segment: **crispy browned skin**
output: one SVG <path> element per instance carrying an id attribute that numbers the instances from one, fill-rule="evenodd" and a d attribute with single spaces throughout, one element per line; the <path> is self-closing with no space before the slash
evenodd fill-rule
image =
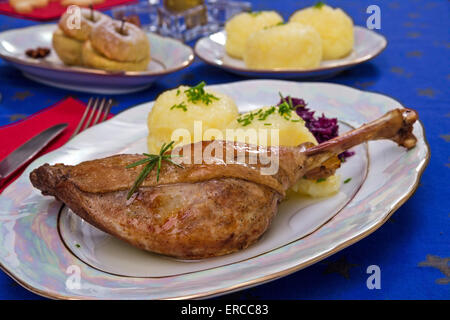
<path id="1" fill-rule="evenodd" d="M 412 110 L 404 109 L 391 111 L 381 118 L 344 135 L 317 146 L 306 144 L 295 147 L 260 149 L 244 144 L 220 141 L 206 141 L 190 145 L 192 152 L 196 146 L 205 151 L 214 144 L 225 151 L 233 150 L 234 163 L 224 164 L 215 152 L 197 164 L 186 164 L 181 168 L 166 162 L 162 164 L 160 181 L 156 182 L 155 171 L 148 176 L 132 199 L 127 200 L 127 193 L 142 168 L 142 166 L 126 170 L 125 166 L 144 157 L 140 155 L 119 155 L 81 163 L 75 166 L 59 164 L 51 166 L 46 164 L 34 170 L 30 175 L 31 183 L 45 195 L 51 195 L 62 201 L 78 215 L 93 225 L 138 247 L 150 251 L 185 259 L 197 259 L 228 254 L 247 247 L 256 241 L 268 228 L 277 210 L 277 205 L 285 197 L 285 191 L 303 176 L 312 177 L 330 176 L 339 165 L 335 162 L 336 155 L 364 141 L 380 139 L 390 139 L 409 149 L 415 145 L 416 140 L 412 132 L 412 126 L 418 115 Z M 265 166 L 258 162 L 253 164 L 247 159 L 243 162 L 238 159 L 238 151 L 243 151 L 247 156 L 266 150 L 269 154 L 279 152 L 279 170 L 271 175 L 262 175 L 260 170 Z M 186 153 L 179 153 L 187 157 Z"/>

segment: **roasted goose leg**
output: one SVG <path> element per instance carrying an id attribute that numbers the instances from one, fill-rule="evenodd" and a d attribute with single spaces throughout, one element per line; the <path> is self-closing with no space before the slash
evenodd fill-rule
<path id="1" fill-rule="evenodd" d="M 143 158 L 143 156 L 122 154 L 69 166 L 62 164 L 51 165 L 46 164 L 34 170 L 30 175 L 31 183 L 45 195 L 51 195 L 63 202 L 79 216 L 100 229 L 145 250 L 185 259 L 197 259 L 228 254 L 247 247 L 256 241 L 267 229 L 277 211 L 278 203 L 284 198 L 286 190 L 302 177 L 306 176 L 311 178 L 329 176 L 340 165 L 333 160 L 337 154 L 362 142 L 379 139 L 390 139 L 409 149 L 415 146 L 416 140 L 412 132 L 412 126 L 418 116 L 414 111 L 406 109 L 389 112 L 377 120 L 320 145 L 304 144 L 297 147 L 263 148 L 233 142 L 215 141 L 222 150 L 232 151 L 231 161 L 226 164 L 217 155 L 217 149 L 197 164 L 184 164 L 183 168 L 163 161 L 159 182 L 156 181 L 156 173 L 152 171 L 131 199 L 127 200 L 127 193 L 143 166 L 127 169 L 127 165 Z M 268 154 L 278 153 L 279 169 L 271 175 L 261 175 L 262 162 L 251 164 L 238 159 L 238 152 L 243 152 L 250 157 L 264 150 Z M 213 142 L 204 141 L 188 146 L 193 150 L 197 147 L 206 152 Z M 188 153 L 186 148 L 179 152 L 184 156 Z"/>

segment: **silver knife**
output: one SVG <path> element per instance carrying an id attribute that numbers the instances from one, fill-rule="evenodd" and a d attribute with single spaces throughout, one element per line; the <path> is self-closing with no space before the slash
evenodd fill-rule
<path id="1" fill-rule="evenodd" d="M 62 123 L 51 127 L 33 137 L 26 142 L 10 154 L 4 159 L 0 163 L 0 186 L 9 176 L 35 156 L 39 152 L 47 145 L 56 137 L 62 132 L 64 131 L 68 124 L 66 123 Z"/>

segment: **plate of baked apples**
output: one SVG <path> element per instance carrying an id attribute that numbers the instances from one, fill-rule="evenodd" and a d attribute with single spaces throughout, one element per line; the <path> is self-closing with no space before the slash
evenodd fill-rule
<path id="1" fill-rule="evenodd" d="M 250 77 L 273 78 L 281 79 L 296 78 L 302 79 L 331 77 L 344 70 L 374 58 L 384 50 L 387 45 L 387 40 L 380 34 L 361 26 L 355 26 L 351 17 L 340 8 L 333 8 L 320 2 L 315 5 L 294 12 L 286 22 L 281 15 L 275 11 L 242 12 L 228 20 L 223 30 L 200 39 L 196 44 L 194 49 L 197 56 L 205 62 L 233 73 Z"/>
<path id="2" fill-rule="evenodd" d="M 193 62 L 194 55 L 190 47 L 177 40 L 144 31 L 137 25 L 131 22 L 115 20 L 99 11 L 83 8 L 80 13 L 80 19 L 73 19 L 73 13 L 67 12 L 62 16 L 58 24 L 47 24 L 11 30 L 0 33 L 0 57 L 22 71 L 25 77 L 48 85 L 71 90 L 105 94 L 123 94 L 144 89 L 151 85 L 157 78 L 187 67 Z"/>

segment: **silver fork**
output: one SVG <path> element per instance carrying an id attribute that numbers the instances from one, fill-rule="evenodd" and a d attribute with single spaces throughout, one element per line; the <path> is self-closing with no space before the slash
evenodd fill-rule
<path id="1" fill-rule="evenodd" d="M 91 97 L 88 102 L 87 107 L 78 125 L 69 140 L 78 134 L 86 129 L 104 121 L 105 121 L 110 111 L 112 104 L 112 99 L 108 99 L 104 98 L 103 99 Z"/>

